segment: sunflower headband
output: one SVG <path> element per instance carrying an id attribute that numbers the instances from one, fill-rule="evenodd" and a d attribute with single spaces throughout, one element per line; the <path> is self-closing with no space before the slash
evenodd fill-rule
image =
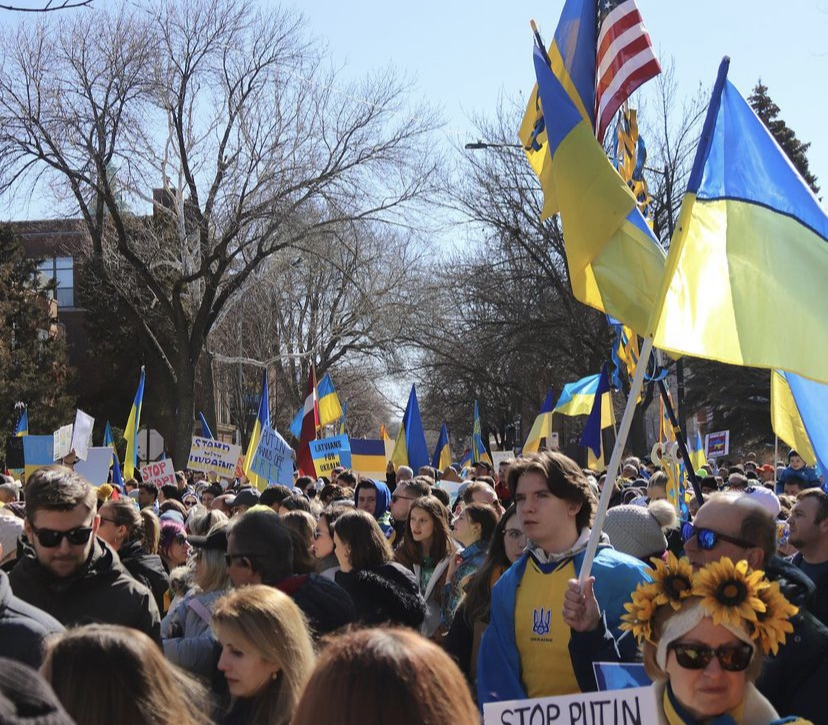
<path id="1" fill-rule="evenodd" d="M 781 593 L 778 583 L 768 581 L 762 570 L 751 570 L 746 560 L 735 563 L 728 557 L 712 562 L 695 572 L 687 558 L 678 559 L 670 553 L 666 563 L 658 559 L 652 559 L 656 567 L 652 582 L 639 585 L 632 595 L 632 601 L 624 605 L 627 612 L 622 618 L 621 628 L 632 632 L 640 644 L 645 640 L 663 649 L 668 644 L 654 641 L 653 626 L 656 613 L 668 606 L 677 616 L 681 610 L 698 609 L 695 624 L 704 616 L 711 617 L 714 624 L 724 626 L 735 634 L 764 653 L 777 653 L 780 644 L 785 642 L 786 635 L 794 630 L 788 619 L 798 612 L 798 608 L 790 604 Z"/>

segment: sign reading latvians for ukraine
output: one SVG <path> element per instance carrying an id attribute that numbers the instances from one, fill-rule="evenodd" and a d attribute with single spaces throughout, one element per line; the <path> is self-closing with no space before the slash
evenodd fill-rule
<path id="1" fill-rule="evenodd" d="M 255 474 L 270 483 L 275 483 L 291 487 L 293 483 L 293 460 L 294 454 L 291 448 L 281 435 L 266 424 L 262 429 L 259 443 L 252 461 L 250 470 Z"/>
<path id="2" fill-rule="evenodd" d="M 223 478 L 230 479 L 234 478 L 237 463 L 241 453 L 241 447 L 236 445 L 209 438 L 194 436 L 188 461 L 187 468 L 207 473 L 214 472 Z"/>
<path id="3" fill-rule="evenodd" d="M 351 452 L 349 439 L 347 435 L 340 435 L 334 437 L 311 441 L 309 445 L 317 476 L 327 476 L 336 468 L 340 466 L 351 469 Z"/>

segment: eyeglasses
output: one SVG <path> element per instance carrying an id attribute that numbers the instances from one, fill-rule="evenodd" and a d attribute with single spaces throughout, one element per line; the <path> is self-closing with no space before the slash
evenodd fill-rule
<path id="1" fill-rule="evenodd" d="M 198 503 L 197 500 L 190 499 L 183 501 L 183 505 L 188 508 L 195 506 Z"/>
<path id="2" fill-rule="evenodd" d="M 93 530 L 93 527 L 80 527 L 67 531 L 62 531 L 47 529 L 39 529 L 32 526 L 32 530 L 37 537 L 41 545 L 47 548 L 54 548 L 60 545 L 65 536 L 70 545 L 76 546 L 85 544 L 88 542 Z"/>
<path id="3" fill-rule="evenodd" d="M 234 560 L 238 560 L 251 559 L 256 555 L 246 554 L 225 554 L 225 562 L 228 567 L 233 565 Z M 248 565 L 249 567 L 249 560 Z"/>
<path id="4" fill-rule="evenodd" d="M 504 537 L 522 546 L 525 546 L 527 540 L 525 534 L 519 529 L 505 529 L 504 532 Z"/>
<path id="5" fill-rule="evenodd" d="M 699 546 L 703 550 L 708 551 L 713 550 L 720 540 L 728 542 L 743 548 L 754 548 L 756 544 L 722 534 L 706 528 L 698 528 L 690 523 L 683 523 L 681 533 L 682 539 L 685 544 L 695 536 Z"/>
<path id="6" fill-rule="evenodd" d="M 394 494 L 391 497 L 391 502 L 395 502 L 399 500 L 416 500 L 412 497 L 405 496 Z"/>
<path id="7" fill-rule="evenodd" d="M 115 520 L 99 516 L 101 522 L 107 522 L 117 526 L 118 525 L 119 525 Z"/>
<path id="8" fill-rule="evenodd" d="M 180 545 L 183 545 L 188 544 L 188 539 L 186 535 L 184 534 L 177 534 L 174 539 L 174 542 Z"/>
<path id="9" fill-rule="evenodd" d="M 723 670 L 731 672 L 742 672 L 749 666 L 753 656 L 753 648 L 746 644 L 723 646 L 713 649 L 705 645 L 672 643 L 667 648 L 675 653 L 677 662 L 682 668 L 692 670 L 702 670 L 706 668 L 715 656 Z"/>

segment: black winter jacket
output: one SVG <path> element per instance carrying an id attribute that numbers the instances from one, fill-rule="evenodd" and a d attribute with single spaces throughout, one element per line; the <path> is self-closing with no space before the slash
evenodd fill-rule
<path id="1" fill-rule="evenodd" d="M 7 573 L 0 571 L 0 656 L 22 662 L 36 669 L 41 666 L 43 654 L 43 640 L 47 636 L 64 630 L 63 626 L 55 619 L 45 612 L 30 605 L 13 595 Z"/>
<path id="2" fill-rule="evenodd" d="M 777 655 L 768 657 L 757 686 L 782 717 L 795 715 L 810 720 L 816 725 L 828 725 L 828 708 L 825 697 L 826 684 L 828 680 L 828 629 L 806 607 L 813 592 L 814 585 L 806 575 L 791 563 L 774 555 L 766 568 L 766 574 L 769 580 L 778 582 L 782 592 L 789 601 L 800 608 L 800 612 L 791 619 L 794 629 L 793 633 L 787 635 L 786 643 L 781 646 Z"/>
<path id="3" fill-rule="evenodd" d="M 388 623 L 406 626 L 417 629 L 423 622 L 426 612 L 426 604 L 420 592 L 418 580 L 410 570 L 394 562 L 390 562 L 374 568 L 357 570 L 346 573 L 341 571 L 336 573 L 336 582 L 346 590 L 355 604 L 357 621 L 369 625 Z"/>
<path id="4" fill-rule="evenodd" d="M 355 621 L 356 615 L 353 601 L 346 591 L 339 585 L 317 574 L 307 574 L 288 577 L 273 586 L 292 597 L 297 606 L 304 612 L 314 636 L 320 636 L 330 633 Z"/>
<path id="5" fill-rule="evenodd" d="M 65 626 L 95 622 L 123 625 L 143 631 L 160 645 L 160 615 L 154 598 L 149 589 L 131 577 L 114 551 L 100 539 L 95 539 L 88 562 L 74 575 L 64 578 L 57 577 L 28 553 L 19 561 L 8 577 L 15 596 L 51 615 Z"/>
<path id="6" fill-rule="evenodd" d="M 135 541 L 122 546 L 118 553 L 121 562 L 134 579 L 149 588 L 155 599 L 159 612 L 163 612 L 165 595 L 169 588 L 169 577 L 159 555 L 146 553 L 139 542 Z"/>

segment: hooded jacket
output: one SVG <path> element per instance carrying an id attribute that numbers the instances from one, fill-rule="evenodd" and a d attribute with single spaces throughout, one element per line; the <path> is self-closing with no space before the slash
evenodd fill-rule
<path id="1" fill-rule="evenodd" d="M 69 577 L 58 577 L 40 563 L 28 550 L 9 575 L 9 581 L 16 596 L 51 615 L 65 626 L 97 622 L 122 625 L 140 630 L 160 644 L 160 616 L 155 600 L 149 589 L 131 577 L 112 548 L 100 539 L 95 538 L 89 559 L 79 570 Z"/>
<path id="2" fill-rule="evenodd" d="M 203 593 L 196 589 L 189 592 L 175 609 L 170 611 L 161 622 L 161 632 L 165 657 L 174 664 L 208 681 L 214 676 L 220 651 L 211 630 L 212 612 L 216 601 L 227 592 L 222 590 Z"/>
<path id="3" fill-rule="evenodd" d="M 0 656 L 22 662 L 38 669 L 42 663 L 43 651 L 43 641 L 48 635 L 64 631 L 63 625 L 45 612 L 32 606 L 16 597 L 12 592 L 8 576 L 5 572 L 0 571 Z"/>
<path id="4" fill-rule="evenodd" d="M 531 556 L 543 570 L 558 567 L 571 560 L 576 572 L 580 570 L 589 536 L 589 529 L 584 529 L 574 547 L 569 552 L 549 557 L 539 550 L 526 551 L 498 580 L 492 591 L 490 623 L 482 639 L 477 668 L 478 703 L 528 698 L 522 678 L 520 657 L 515 635 L 515 611 L 518 589 Z M 608 629 L 617 637 L 620 633 L 619 628 L 624 610 L 624 603 L 630 600 L 632 591 L 641 583 L 650 580 L 645 564 L 602 543 L 594 558 L 592 572 L 595 578 L 594 592 Z M 581 633 L 572 632 L 569 649 L 571 658 Z M 596 633 L 582 633 L 589 639 Z M 577 663 L 572 663 L 577 675 Z"/>
<path id="5" fill-rule="evenodd" d="M 375 510 L 373 514 L 384 534 L 390 538 L 393 534 L 394 530 L 389 511 L 391 495 L 390 491 L 387 485 L 383 482 L 371 479 L 363 479 L 356 487 L 354 495 L 354 501 L 356 506 L 358 503 L 359 491 L 366 486 L 375 488 L 377 493 Z"/>
<path id="6" fill-rule="evenodd" d="M 412 571 L 395 562 L 389 562 L 380 566 L 346 572 L 340 571 L 336 573 L 336 581 L 351 597 L 356 608 L 356 617 L 359 622 L 366 625 L 374 625 L 388 623 L 419 629 L 425 619 L 426 611 L 426 604 L 419 590 L 419 584 Z"/>
<path id="7" fill-rule="evenodd" d="M 807 608 L 814 586 L 808 577 L 792 564 L 779 557 L 773 556 L 764 570 L 768 579 L 779 583 L 782 594 L 801 610 L 790 620 L 795 630 L 787 636 L 785 644 L 781 645 L 777 655 L 767 657 L 763 670 L 756 684 L 758 689 L 771 703 L 781 716 L 797 716 L 809 719 L 816 725 L 828 725 L 828 708 L 825 703 L 825 689 L 828 682 L 828 629 Z"/>
<path id="8" fill-rule="evenodd" d="M 149 588 L 153 595 L 160 613 L 164 608 L 164 598 L 169 588 L 169 577 L 159 555 L 145 553 L 139 541 L 133 541 L 122 546 L 118 553 L 121 562 L 134 579 Z"/>

